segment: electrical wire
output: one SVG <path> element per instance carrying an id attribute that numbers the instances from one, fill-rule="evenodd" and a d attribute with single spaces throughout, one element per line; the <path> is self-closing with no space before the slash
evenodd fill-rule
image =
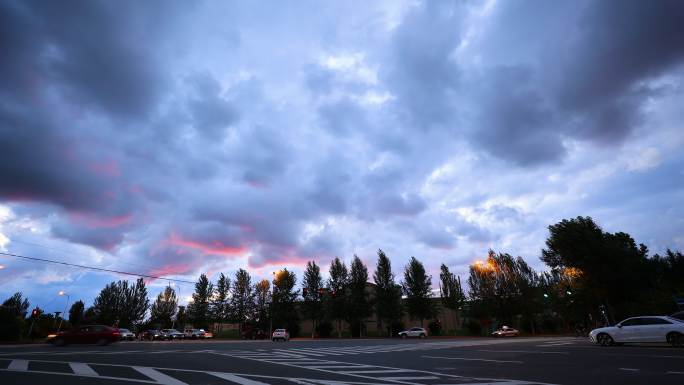
<path id="1" fill-rule="evenodd" d="M 184 280 L 138 273 L 135 273 L 117 270 L 102 268 L 71 263 L 41 258 L 25 256 L 21 255 L 3 252 L 0 252 L 0 255 L 35 261 L 62 265 L 84 269 L 87 269 L 97 271 L 113 273 L 146 278 L 158 279 L 173 282 L 192 284 L 196 283 L 195 282 Z"/>

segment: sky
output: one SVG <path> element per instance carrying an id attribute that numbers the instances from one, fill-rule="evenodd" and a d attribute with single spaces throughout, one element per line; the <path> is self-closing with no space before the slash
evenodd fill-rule
<path id="1" fill-rule="evenodd" d="M 315 260 L 325 273 L 335 255 L 349 263 L 356 253 L 373 272 L 379 248 L 389 256 L 398 280 L 411 255 L 423 262 L 436 287 L 441 263 L 466 279 L 469 264 L 494 250 L 524 257 L 537 271 L 546 269 L 539 259 L 550 224 L 580 215 L 593 217 L 607 232 L 625 231 L 656 253 L 684 246 L 684 1 L 552 1 L 231 1 L 5 1 L 0 7 L 0 251 L 93 266 L 194 281 L 204 272 L 212 279 L 245 267 L 257 281 L 284 267 L 301 277 L 306 261 Z M 0 298 L 21 290 L 34 304 L 52 312 L 78 298 L 89 304 L 106 283 L 126 277 L 0 256 Z M 150 298 L 160 292 L 167 282 L 149 279 Z M 184 303 L 193 285 L 178 284 Z"/>

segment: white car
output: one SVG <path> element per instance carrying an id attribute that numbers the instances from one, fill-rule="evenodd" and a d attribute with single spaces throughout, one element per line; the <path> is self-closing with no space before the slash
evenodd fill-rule
<path id="1" fill-rule="evenodd" d="M 123 328 L 119 328 L 120 338 L 122 340 L 126 340 L 131 341 L 135 340 L 135 334 L 133 333 L 128 329 Z"/>
<path id="2" fill-rule="evenodd" d="M 272 341 L 282 340 L 283 341 L 288 341 L 290 337 L 288 332 L 284 329 L 275 329 L 273 333 L 272 334 Z"/>
<path id="3" fill-rule="evenodd" d="M 507 326 L 503 326 L 503 327 L 493 332 L 492 335 L 494 337 L 511 337 L 518 336 L 520 332 L 516 329 Z"/>
<path id="4" fill-rule="evenodd" d="M 679 347 L 684 346 L 684 322 L 668 316 L 641 316 L 626 319 L 614 326 L 600 328 L 592 330 L 589 335 L 591 341 L 602 346 L 607 346 L 625 343 L 660 343 L 667 342 L 674 346 Z"/>
<path id="5" fill-rule="evenodd" d="M 411 329 L 399 332 L 398 335 L 402 338 L 414 337 L 421 338 L 426 338 L 428 335 L 427 331 L 423 328 L 419 327 L 413 327 Z"/>

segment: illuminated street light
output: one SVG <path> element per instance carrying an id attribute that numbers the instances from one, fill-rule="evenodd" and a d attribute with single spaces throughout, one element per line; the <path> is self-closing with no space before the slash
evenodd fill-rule
<path id="1" fill-rule="evenodd" d="M 545 293 L 542 295 L 546 298 L 547 298 L 550 296 L 546 293 Z"/>
<path id="2" fill-rule="evenodd" d="M 5 268 L 5 266 L 0 264 L 0 270 L 1 270 Z"/>
<path id="3" fill-rule="evenodd" d="M 67 300 L 65 304 L 65 308 L 63 314 L 62 312 L 62 317 L 60 320 L 60 322 L 58 328 L 58 333 L 61 329 L 62 323 L 65 315 L 66 315 L 67 308 L 69 304 L 70 300 L 70 297 L 68 293 L 67 293 L 63 290 L 62 290 L 58 292 L 59 297 L 60 296 L 66 296 L 67 298 Z"/>

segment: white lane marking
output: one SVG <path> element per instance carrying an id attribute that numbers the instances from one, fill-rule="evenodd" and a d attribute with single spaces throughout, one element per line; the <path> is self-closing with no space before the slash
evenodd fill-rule
<path id="1" fill-rule="evenodd" d="M 17 359 L 11 361 L 7 369 L 9 370 L 20 371 L 27 371 L 29 361 L 25 360 Z"/>
<path id="2" fill-rule="evenodd" d="M 397 373 L 414 372 L 416 371 L 405 369 L 380 369 L 376 370 L 370 370 L 348 371 L 340 371 L 337 373 L 352 374 L 363 374 L 384 373 Z"/>
<path id="3" fill-rule="evenodd" d="M 72 370 L 76 375 L 91 376 L 99 376 L 99 374 L 95 371 L 88 365 L 84 363 L 70 362 L 69 365 Z"/>
<path id="4" fill-rule="evenodd" d="M 207 373 L 220 378 L 242 385 L 267 385 L 266 383 L 252 380 L 248 379 L 232 374 L 228 373 L 214 372 L 207 372 Z"/>
<path id="5" fill-rule="evenodd" d="M 619 370 L 634 372 L 638 372 L 639 370 L 640 369 L 632 368 L 619 368 Z"/>
<path id="6" fill-rule="evenodd" d="M 186 383 L 169 376 L 155 369 L 148 367 L 131 366 L 133 369 L 150 378 L 156 381 L 157 383 L 167 385 L 188 385 Z"/>
<path id="7" fill-rule="evenodd" d="M 352 364 L 346 365 L 341 365 L 337 364 L 339 365 L 325 365 L 307 366 L 304 368 L 311 369 L 345 369 L 364 368 L 371 368 L 375 366 L 363 365 Z"/>
<path id="8" fill-rule="evenodd" d="M 117 377 L 105 376 L 99 376 L 98 379 L 113 380 L 120 380 L 118 381 L 124 380 L 128 382 L 134 382 L 150 384 L 157 384 L 157 382 L 151 380 L 147 380 L 128 378 Z M 78 377 L 79 375 L 73 373 L 59 372 L 40 371 L 34 370 L 26 371 L 21 373 L 33 374 L 33 373 L 53 375 L 67 376 Z M 0 371 L 8 371 L 8 369 L 0 369 Z M 52 361 L 44 361 L 47 362 L 54 362 Z"/>
<path id="9" fill-rule="evenodd" d="M 426 356 L 424 355 L 420 357 L 426 358 L 443 359 L 454 360 L 475 361 L 495 362 L 504 363 L 512 363 L 523 364 L 523 361 L 513 360 L 499 360 L 487 359 L 469 358 L 453 357 L 431 356 Z"/>
<path id="10" fill-rule="evenodd" d="M 381 377 L 378 379 L 385 380 L 430 380 L 439 379 L 439 377 L 431 376 L 408 376 L 404 377 Z"/>
<path id="11" fill-rule="evenodd" d="M 667 374 L 684 374 L 684 372 L 680 371 L 668 371 Z"/>
<path id="12" fill-rule="evenodd" d="M 567 352 L 545 351 L 536 351 L 516 350 L 477 350 L 480 352 L 486 352 L 507 353 L 520 353 L 541 354 L 556 354 L 569 355 L 569 353 Z"/>

